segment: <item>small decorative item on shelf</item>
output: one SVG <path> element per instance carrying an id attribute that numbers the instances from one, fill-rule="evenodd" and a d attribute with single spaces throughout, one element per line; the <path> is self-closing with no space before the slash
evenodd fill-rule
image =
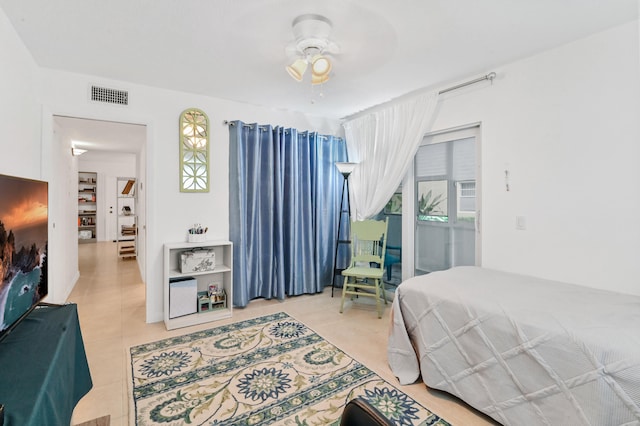
<path id="1" fill-rule="evenodd" d="M 223 309 L 227 307 L 226 302 L 226 296 L 224 292 L 224 290 L 222 290 L 222 291 L 217 297 L 215 301 L 213 297 L 210 298 L 212 309 Z"/>
<path id="2" fill-rule="evenodd" d="M 226 302 L 226 293 L 224 289 L 219 289 L 214 295 L 206 291 L 202 291 L 198 292 L 198 312 L 207 312 L 212 310 L 223 309 L 227 307 Z"/>
<path id="3" fill-rule="evenodd" d="M 213 296 L 217 294 L 218 293 L 220 288 L 219 284 L 215 283 L 211 283 L 208 287 L 208 292 L 209 296 Z"/>
<path id="4" fill-rule="evenodd" d="M 203 292 L 198 292 L 198 312 L 203 312 L 210 311 L 212 308 L 211 299 L 206 291 L 201 291 Z"/>
<path id="5" fill-rule="evenodd" d="M 224 289 L 220 284 L 216 283 L 209 284 L 209 296 L 211 304 L 212 309 L 217 309 L 226 308 L 226 293 Z"/>
<path id="6" fill-rule="evenodd" d="M 208 230 L 208 227 L 203 228 L 200 224 L 194 224 L 194 226 L 188 230 L 188 242 L 202 242 L 206 241 L 206 234 Z"/>
<path id="7" fill-rule="evenodd" d="M 132 214 L 132 210 L 131 210 L 130 206 L 123 206 L 122 209 L 122 214 L 126 216 L 128 216 Z"/>

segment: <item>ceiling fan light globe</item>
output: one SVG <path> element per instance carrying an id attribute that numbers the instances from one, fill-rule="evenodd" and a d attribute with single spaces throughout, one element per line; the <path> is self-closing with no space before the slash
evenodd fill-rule
<path id="1" fill-rule="evenodd" d="M 322 76 L 328 75 L 331 70 L 332 66 L 331 61 L 326 57 L 321 55 L 317 55 L 312 58 L 311 65 L 313 75 L 321 77 Z"/>
<path id="2" fill-rule="evenodd" d="M 317 74 L 312 73 L 311 77 L 311 81 L 312 85 L 316 85 L 324 83 L 328 81 L 330 77 L 328 74 L 320 76 L 316 75 Z"/>
<path id="3" fill-rule="evenodd" d="M 290 76 L 297 81 L 302 81 L 302 79 L 307 67 L 307 62 L 303 59 L 298 59 L 286 67 L 286 69 Z"/>

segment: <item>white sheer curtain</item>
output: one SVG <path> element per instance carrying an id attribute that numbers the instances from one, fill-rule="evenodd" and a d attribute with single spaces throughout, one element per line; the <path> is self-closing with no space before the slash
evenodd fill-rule
<path id="1" fill-rule="evenodd" d="M 349 161 L 360 163 L 349 177 L 350 199 L 353 220 L 362 220 L 373 216 L 380 212 L 398 187 L 412 162 L 419 145 L 432 122 L 438 98 L 437 91 L 416 96 L 408 100 L 396 103 L 377 111 L 346 121 L 344 125 Z"/>

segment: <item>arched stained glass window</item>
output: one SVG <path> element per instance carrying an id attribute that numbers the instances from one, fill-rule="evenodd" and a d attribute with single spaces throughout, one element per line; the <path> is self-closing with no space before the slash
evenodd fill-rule
<path id="1" fill-rule="evenodd" d="M 180 116 L 180 188 L 181 192 L 209 192 L 209 120 L 206 114 L 200 110 L 195 108 L 191 108 L 184 111 Z"/>

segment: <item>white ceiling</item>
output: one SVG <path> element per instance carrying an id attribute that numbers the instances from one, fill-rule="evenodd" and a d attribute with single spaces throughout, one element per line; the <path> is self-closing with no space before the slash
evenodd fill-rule
<path id="1" fill-rule="evenodd" d="M 450 83 L 484 74 L 494 67 L 638 18 L 638 0 L 257 0 L 0 0 L 0 5 L 40 66 L 218 97 L 252 104 L 334 118 L 343 117 L 424 87 L 443 87 Z M 289 61 L 285 47 L 294 40 L 290 25 L 295 17 L 306 13 L 321 13 L 333 22 L 332 40 L 340 46 L 340 53 L 335 56 L 331 80 L 322 86 L 312 87 L 309 82 L 296 83 L 283 69 Z"/>
<path id="2" fill-rule="evenodd" d="M 136 154 L 140 152 L 146 140 L 146 126 L 106 121 L 60 116 L 54 116 L 54 123 L 72 142 L 74 147 L 88 150 L 88 153 L 83 154 L 83 160 L 96 159 L 96 154 L 102 157 L 116 153 Z"/>

